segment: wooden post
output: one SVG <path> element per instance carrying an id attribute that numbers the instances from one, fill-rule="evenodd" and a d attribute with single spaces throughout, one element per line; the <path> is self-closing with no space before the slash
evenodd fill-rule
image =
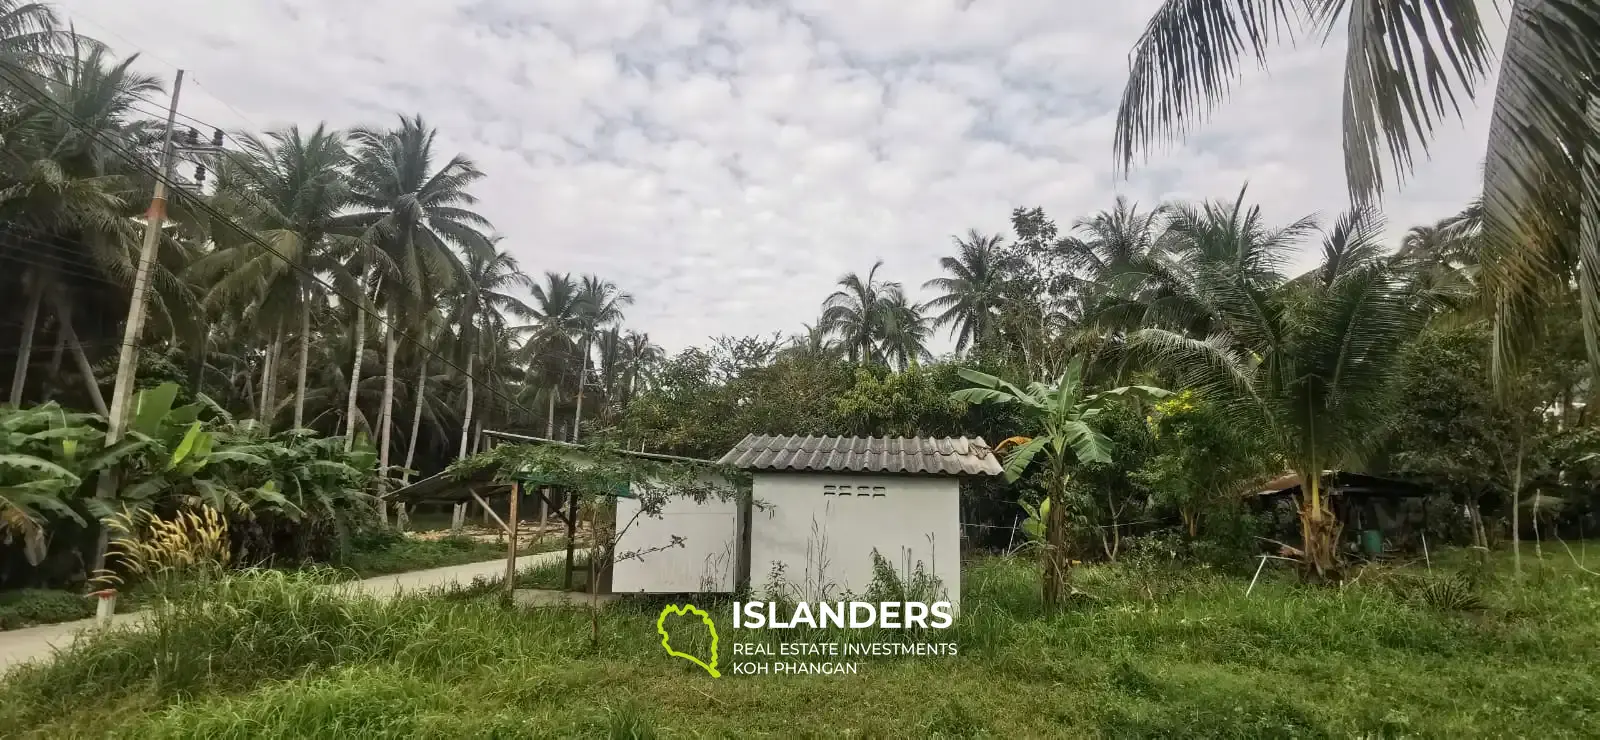
<path id="1" fill-rule="evenodd" d="M 469 491 L 470 496 L 483 508 L 486 519 L 492 517 L 495 522 L 500 525 L 503 530 L 508 530 L 506 523 L 496 514 L 492 510 L 486 501 L 474 491 Z"/>
<path id="2" fill-rule="evenodd" d="M 515 589 L 516 563 L 517 558 L 518 502 L 521 491 L 521 482 L 515 482 L 511 488 L 508 516 L 510 525 L 508 529 L 508 551 L 506 569 L 506 589 L 508 594 L 512 594 Z"/>
<path id="3" fill-rule="evenodd" d="M 567 535 L 568 543 L 566 553 L 566 563 L 564 585 L 564 589 L 568 591 L 572 589 L 572 581 L 574 565 L 574 551 L 577 527 L 578 495 L 568 492 L 569 503 L 567 521 Z"/>
<path id="4" fill-rule="evenodd" d="M 550 490 L 547 486 L 540 490 L 540 518 L 539 529 L 535 536 L 535 543 L 541 543 L 543 539 L 548 520 L 549 506 L 549 496 Z"/>

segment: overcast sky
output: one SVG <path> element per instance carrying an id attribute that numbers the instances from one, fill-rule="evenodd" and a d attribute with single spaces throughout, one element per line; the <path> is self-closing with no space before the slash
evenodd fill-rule
<path id="1" fill-rule="evenodd" d="M 614 280 L 637 297 L 626 322 L 673 352 L 713 336 L 795 331 L 814 316 L 841 274 L 885 260 L 882 275 L 904 282 L 916 299 L 957 233 L 1007 231 L 1013 206 L 1041 206 L 1064 228 L 1123 194 L 1147 205 L 1170 199 L 1231 198 L 1246 181 L 1271 219 L 1283 221 L 1318 212 L 1328 221 L 1345 203 L 1339 132 L 1342 40 L 1279 50 L 1268 73 L 1249 72 L 1224 107 L 1193 137 L 1157 154 L 1125 180 L 1113 176 L 1111 138 L 1114 110 L 1126 77 L 1127 54 L 1157 0 L 668 0 L 63 0 L 59 5 L 82 33 L 107 41 L 120 55 L 140 51 L 139 68 L 168 78 L 181 65 L 198 84 L 184 86 L 181 112 L 228 129 L 389 123 L 400 113 L 420 113 L 440 130 L 444 147 L 468 154 L 489 176 L 476 190 L 486 215 L 528 272 L 595 272 Z M 1468 103 L 1463 120 L 1444 123 L 1424 164 L 1386 201 L 1391 233 L 1456 212 L 1477 192 L 1488 109 Z M 1497 46 L 1505 33 L 1496 19 L 1490 33 Z"/>

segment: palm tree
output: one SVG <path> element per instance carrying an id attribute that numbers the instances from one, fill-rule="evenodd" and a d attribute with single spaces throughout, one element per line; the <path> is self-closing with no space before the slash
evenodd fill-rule
<path id="1" fill-rule="evenodd" d="M 995 314 L 999 312 L 1005 299 L 1009 278 L 1000 252 L 1003 237 L 999 235 L 986 236 L 970 229 L 965 238 L 955 237 L 957 256 L 940 258 L 939 264 L 950 276 L 931 279 L 923 285 L 924 289 L 939 289 L 943 294 L 926 303 L 924 307 L 942 312 L 933 319 L 934 328 L 949 327 L 956 338 L 955 351 L 959 354 L 990 337 L 994 330 Z"/>
<path id="2" fill-rule="evenodd" d="M 484 232 L 491 227 L 486 219 L 468 208 L 477 202 L 467 189 L 484 176 L 469 159 L 459 154 L 434 170 L 433 142 L 437 132 L 418 117 L 400 117 L 400 127 L 390 130 L 358 129 L 352 134 L 357 147 L 356 162 L 352 170 L 352 201 L 364 211 L 347 216 L 347 222 L 362 227 L 393 264 L 389 293 L 377 295 L 387 303 L 385 379 L 379 437 L 380 467 L 387 468 L 392 414 L 396 344 L 393 324 L 398 320 L 419 321 L 432 297 L 466 279 L 466 267 L 455 250 L 491 258 L 494 246 Z"/>
<path id="3" fill-rule="evenodd" d="M 622 357 L 623 369 L 621 374 L 619 408 L 624 410 L 637 392 L 651 387 L 655 379 L 657 370 L 664 357 L 664 353 L 661 347 L 651 342 L 648 334 L 627 330 L 622 337 Z"/>
<path id="4" fill-rule="evenodd" d="M 1142 212 L 1137 205 L 1118 195 L 1111 209 L 1077 221 L 1073 226 L 1071 235 L 1064 239 L 1059 247 L 1069 272 L 1069 284 L 1074 294 L 1093 310 L 1100 308 L 1107 298 L 1136 295 L 1151 287 L 1151 280 L 1156 272 L 1151 263 L 1161 255 L 1166 226 L 1171 209 L 1165 206 Z"/>
<path id="5" fill-rule="evenodd" d="M 524 346 L 528 361 L 548 389 L 546 438 L 555 438 L 555 405 L 568 360 L 574 351 L 574 337 L 578 335 L 582 324 L 577 285 L 569 274 L 546 272 L 544 282 L 533 286 L 533 324 L 523 328 L 532 331 Z"/>
<path id="6" fill-rule="evenodd" d="M 1352 202 L 1360 207 L 1376 203 L 1384 188 L 1383 148 L 1400 177 L 1413 165 L 1415 144 L 1425 148 L 1436 121 L 1457 113 L 1457 91 L 1471 95 L 1492 67 L 1489 45 L 1476 0 L 1374 0 L 1362 3 L 1322 0 L 1299 3 L 1211 3 L 1165 0 L 1134 47 L 1130 77 L 1119 108 L 1114 147 L 1123 168 L 1159 140 L 1179 137 L 1229 92 L 1241 56 L 1264 62 L 1269 41 L 1304 30 L 1328 37 L 1343 23 L 1347 48 L 1343 97 L 1345 173 Z M 1492 110 L 1482 192 L 1484 276 L 1497 317 L 1493 352 L 1497 385 L 1512 376 L 1509 360 L 1531 348 L 1544 308 L 1574 280 L 1583 287 L 1583 321 L 1589 337 L 1600 336 L 1600 186 L 1596 175 L 1592 116 L 1596 103 L 1592 88 L 1600 58 L 1593 28 L 1600 24 L 1600 3 L 1512 0 Z M 1588 342 L 1590 365 L 1600 373 L 1600 342 Z"/>
<path id="7" fill-rule="evenodd" d="M 877 272 L 884 262 L 880 259 L 874 263 L 865 279 L 853 272 L 845 274 L 838 282 L 842 289 L 830 295 L 824 302 L 820 325 L 826 333 L 839 336 L 851 363 L 877 362 L 882 360 L 879 343 L 885 336 L 890 314 L 889 307 L 897 295 L 903 300 L 903 288 L 899 282 L 878 282 Z"/>
<path id="8" fill-rule="evenodd" d="M 20 404 L 43 300 L 48 298 L 56 311 L 59 330 L 82 368 L 89 363 L 68 317 L 74 304 L 86 304 L 88 294 L 105 292 L 106 283 L 131 283 L 137 226 L 128 217 L 138 212 L 137 196 L 146 180 L 107 141 L 139 148 L 156 140 L 153 125 L 139 116 L 133 102 L 162 90 L 157 79 L 131 71 L 135 57 L 114 64 L 98 44 L 71 34 L 64 36 L 71 57 L 37 57 L 52 48 L 45 37 L 53 32 L 54 16 L 42 6 L 0 2 L 0 92 L 7 103 L 0 117 L 7 156 L 0 166 L 0 218 L 8 243 L 27 242 L 16 254 L 26 267 L 21 276 L 26 302 L 10 401 Z M 172 273 L 176 244 L 152 272 L 151 310 L 171 322 L 177 311 L 167 309 L 167 301 L 189 302 L 186 288 Z M 91 398 L 99 409 L 105 407 L 92 373 L 83 370 Z M 48 61 L 51 73 L 35 76 L 24 72 Z"/>
<path id="9" fill-rule="evenodd" d="M 347 256 L 361 244 L 336 233 L 338 216 L 349 200 L 345 169 L 349 161 L 342 134 L 319 125 L 307 135 L 294 126 L 267 134 L 265 138 L 239 134 L 243 156 L 223 160 L 215 201 L 253 233 L 249 235 L 272 246 L 270 251 L 223 229 L 213 238 L 222 247 L 191 265 L 191 280 L 198 285 L 209 285 L 205 300 L 214 307 L 243 301 L 253 304 L 256 318 L 272 328 L 275 336 L 284 329 L 289 316 L 297 316 L 298 360 L 293 429 L 304 427 L 313 314 L 326 297 L 321 277 L 333 275 L 338 282 L 348 285 L 353 281 L 345 270 Z M 269 407 L 259 417 L 269 425 L 273 416 Z"/>
<path id="10" fill-rule="evenodd" d="M 522 270 L 511 253 L 498 251 L 488 260 L 478 253 L 469 253 L 467 261 L 467 279 L 462 282 L 455 320 L 467 354 L 465 374 L 466 396 L 458 457 L 465 457 L 475 402 L 475 363 L 484 350 L 483 341 L 498 337 L 507 326 L 508 317 L 532 319 L 535 311 L 523 300 L 509 291 L 516 289 L 533 289 L 532 280 Z"/>
<path id="11" fill-rule="evenodd" d="M 886 363 L 902 371 L 913 361 L 927 361 L 933 358 L 925 346 L 933 331 L 932 322 L 921 314 L 921 307 L 909 302 L 902 292 L 888 292 L 883 298 L 883 308 L 885 319 L 883 326 L 883 335 L 878 351 Z"/>
<path id="12" fill-rule="evenodd" d="M 1281 263 L 1291 245 L 1268 237 L 1278 230 L 1241 231 L 1204 222 L 1230 211 L 1217 209 L 1187 232 L 1203 238 L 1232 238 L 1231 248 L 1219 243 L 1191 247 L 1208 258 L 1196 258 L 1188 267 L 1185 300 L 1206 318 L 1204 335 L 1193 333 L 1193 324 L 1154 325 L 1132 336 L 1133 350 L 1151 358 L 1243 427 L 1263 430 L 1274 450 L 1299 474 L 1308 495 L 1299 510 L 1308 571 L 1322 577 L 1334 572 L 1339 525 L 1321 492 L 1323 470 L 1355 466 L 1382 436 L 1399 354 L 1426 321 L 1426 307 L 1416 299 L 1416 276 L 1396 269 L 1372 247 L 1380 231 L 1371 212 L 1361 211 L 1346 217 L 1323 248 L 1331 258 L 1318 269 L 1292 282 L 1267 266 Z"/>
<path id="13" fill-rule="evenodd" d="M 803 330 L 789 337 L 788 346 L 779 351 L 779 356 L 812 361 L 833 361 L 841 355 L 841 346 L 831 338 L 829 332 L 823 328 L 820 320 L 815 324 L 803 324 Z"/>
<path id="14" fill-rule="evenodd" d="M 1071 562 L 1066 551 L 1066 487 L 1072 467 L 1082 463 L 1106 463 L 1111 461 L 1111 440 L 1093 428 L 1091 423 L 1110 402 L 1126 399 L 1157 399 L 1170 395 L 1167 390 L 1148 386 L 1119 387 L 1096 394 L 1087 394 L 1083 379 L 1083 359 L 1075 358 L 1053 385 L 1035 381 L 1024 390 L 1000 378 L 964 368 L 957 373 L 975 386 L 952 393 L 951 399 L 971 404 L 1017 405 L 1035 430 L 1034 436 L 1008 439 L 1021 443 L 1006 456 L 1003 472 L 1010 483 L 1020 478 L 1034 458 L 1043 452 L 1047 464 L 1046 541 L 1043 593 L 1047 607 L 1054 609 L 1059 603 Z"/>
<path id="15" fill-rule="evenodd" d="M 61 59 L 58 53 L 73 40 L 99 48 L 99 43 L 80 37 L 69 39 L 60 29 L 61 23 L 53 6 L 27 0 L 0 0 L 0 64 L 32 72 L 46 71 L 49 75 L 58 70 Z"/>
<path id="16" fill-rule="evenodd" d="M 622 291 L 612 282 L 593 275 L 584 275 L 579 286 L 577 304 L 581 335 L 580 365 L 578 370 L 577 391 L 572 434 L 572 441 L 578 441 L 581 426 L 582 410 L 591 344 L 596 329 L 619 322 L 623 317 L 623 308 L 632 304 L 633 298 L 631 294 Z"/>

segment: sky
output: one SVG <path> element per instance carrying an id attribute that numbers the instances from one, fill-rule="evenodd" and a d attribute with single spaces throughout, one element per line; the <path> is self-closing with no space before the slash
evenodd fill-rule
<path id="1" fill-rule="evenodd" d="M 1114 170 L 1111 137 L 1129 53 L 1158 0 L 539 0 L 63 0 L 57 5 L 83 34 L 103 40 L 119 54 L 140 53 L 136 67 L 168 79 L 180 65 L 187 73 L 180 112 L 231 131 L 284 127 L 383 125 L 417 112 L 440 130 L 441 155 L 464 152 L 488 175 L 475 189 L 478 206 L 526 271 L 602 274 L 636 297 L 625 322 L 671 352 L 723 335 L 788 334 L 813 321 L 841 275 L 884 261 L 880 275 L 903 283 L 914 300 L 934 297 L 920 285 L 941 273 L 936 260 L 953 252 L 953 234 L 1008 233 L 1012 208 L 1040 206 L 1064 229 L 1123 195 L 1147 207 L 1166 200 L 1233 199 L 1244 184 L 1270 220 L 1285 223 L 1315 212 L 1328 224 L 1347 203 L 1340 145 L 1341 38 L 1276 48 L 1267 71 L 1249 69 L 1226 102 L 1190 138 L 1159 149 L 1125 176 Z M 1437 130 L 1426 159 L 1384 199 L 1390 234 L 1458 212 L 1478 192 L 1492 80 Z M 1490 35 L 1497 49 L 1505 30 L 1491 10 Z M 1313 264 L 1318 246 L 1308 242 L 1297 268 Z"/>

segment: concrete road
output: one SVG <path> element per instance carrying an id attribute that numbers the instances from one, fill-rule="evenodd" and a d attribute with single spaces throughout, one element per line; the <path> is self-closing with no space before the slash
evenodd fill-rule
<path id="1" fill-rule="evenodd" d="M 385 599 L 403 591 L 413 591 L 454 584 L 469 585 L 477 578 L 503 579 L 506 562 L 502 559 L 492 561 L 388 575 L 342 584 L 333 587 Z M 94 620 L 90 619 L 0 632 L 0 674 L 21 663 L 50 656 L 56 647 L 65 647 L 83 630 L 94 626 Z M 517 564 L 519 570 L 565 559 L 565 549 L 557 551 L 519 556 Z M 114 615 L 113 622 L 118 625 L 135 624 L 145 616 L 143 612 Z M 580 548 L 576 555 L 586 554 L 586 548 Z"/>

